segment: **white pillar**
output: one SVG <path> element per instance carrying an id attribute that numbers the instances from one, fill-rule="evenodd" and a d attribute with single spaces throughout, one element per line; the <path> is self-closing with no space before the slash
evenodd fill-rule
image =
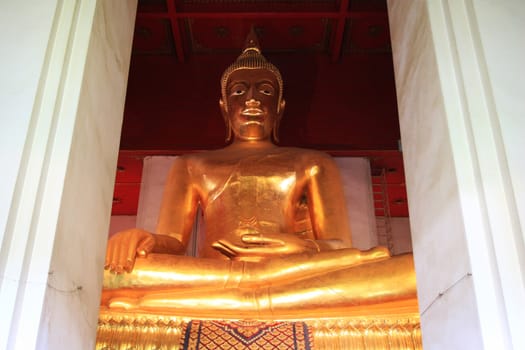
<path id="1" fill-rule="evenodd" d="M 522 43 L 525 32 L 525 5 L 523 1 L 422 0 L 416 1 L 388 0 L 389 12 L 403 147 L 421 316 L 424 349 L 525 349 L 525 335 L 523 329 L 525 302 L 525 252 L 524 237 L 525 211 L 524 159 L 525 105 L 525 47 Z"/>
<path id="2" fill-rule="evenodd" d="M 0 102 L 1 108 L 0 147 L 3 165 L 0 186 L 0 349 L 81 349 L 94 348 L 103 261 L 110 210 L 136 6 L 136 1 L 45 0 L 41 1 L 5 1 L 0 6 L 0 29 L 3 34 L 0 40 Z"/>

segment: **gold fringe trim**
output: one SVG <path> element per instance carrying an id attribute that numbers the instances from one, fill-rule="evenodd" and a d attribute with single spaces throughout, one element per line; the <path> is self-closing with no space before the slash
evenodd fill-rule
<path id="1" fill-rule="evenodd" d="M 387 319 L 378 319 L 372 320 L 368 319 L 334 320 L 322 320 L 313 322 L 306 322 L 311 325 L 313 330 L 314 344 L 314 349 L 379 349 L 406 350 L 411 349 L 418 350 L 422 349 L 422 343 L 419 319 L 410 318 L 397 320 Z"/>
<path id="2" fill-rule="evenodd" d="M 115 316 L 101 316 L 99 320 L 97 333 L 96 350 L 179 350 L 182 332 L 186 322 L 180 318 L 172 317 L 161 317 L 155 316 L 151 317 Z"/>
<path id="3" fill-rule="evenodd" d="M 350 349 L 421 350 L 422 344 L 419 317 L 415 315 L 404 315 L 398 318 L 391 316 L 380 318 L 338 318 L 311 320 L 303 320 L 312 328 L 314 341 L 314 349 L 320 350 L 325 349 L 343 350 Z M 96 348 L 98 350 L 179 350 L 182 336 L 182 331 L 189 319 L 171 316 L 101 313 L 99 320 Z"/>

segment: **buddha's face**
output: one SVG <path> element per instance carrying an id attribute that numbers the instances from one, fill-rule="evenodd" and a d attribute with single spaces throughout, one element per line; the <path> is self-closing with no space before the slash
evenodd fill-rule
<path id="1" fill-rule="evenodd" d="M 264 69 L 241 69 L 233 72 L 229 77 L 226 88 L 226 101 L 221 101 L 221 107 L 224 117 L 230 124 L 233 133 L 236 139 L 251 141 L 264 140 L 270 139 L 272 133 L 272 129 L 279 123 L 284 107 L 284 101 L 279 102 L 279 86 L 276 78 L 272 72 Z"/>

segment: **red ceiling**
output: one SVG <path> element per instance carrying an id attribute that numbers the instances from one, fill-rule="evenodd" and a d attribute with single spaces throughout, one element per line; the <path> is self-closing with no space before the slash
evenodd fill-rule
<path id="1" fill-rule="evenodd" d="M 280 132 L 280 144 L 328 150 L 335 154 L 355 154 L 375 157 L 372 167 L 389 169 L 388 184 L 394 216 L 408 216 L 401 153 L 397 151 L 399 136 L 395 90 L 385 0 L 156 0 L 139 0 L 121 143 L 120 169 L 117 180 L 121 193 L 116 194 L 114 214 L 133 214 L 136 208 L 135 198 L 140 177 L 140 166 L 128 164 L 148 153 L 175 154 L 224 146 L 225 129 L 218 109 L 219 79 L 223 70 L 237 57 L 250 27 L 255 26 L 265 56 L 281 70 L 285 83 L 284 95 L 287 105 Z"/>

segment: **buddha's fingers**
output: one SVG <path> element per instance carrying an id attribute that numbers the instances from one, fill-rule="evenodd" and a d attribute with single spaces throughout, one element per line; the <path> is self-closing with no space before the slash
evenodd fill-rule
<path id="1" fill-rule="evenodd" d="M 110 266 L 110 271 L 116 273 L 124 273 L 125 271 L 124 267 L 125 263 L 125 259 L 126 254 L 125 253 L 126 247 L 129 241 L 128 235 L 123 234 L 116 237 L 115 242 L 112 248 Z"/>
<path id="2" fill-rule="evenodd" d="M 131 230 L 130 232 L 123 236 L 121 241 L 119 245 L 118 259 L 116 263 L 117 267 L 116 273 L 130 272 L 133 266 L 135 258 L 134 253 L 133 255 L 129 255 L 130 245 L 132 249 L 136 244 Z"/>
<path id="3" fill-rule="evenodd" d="M 141 257 L 145 257 L 154 249 L 155 245 L 155 239 L 153 235 L 148 233 L 145 233 L 145 234 L 142 238 L 137 244 L 135 252 L 134 252 L 130 252 L 130 254 L 134 255 L 134 253 Z"/>
<path id="4" fill-rule="evenodd" d="M 268 236 L 264 236 L 257 234 L 246 234 L 241 237 L 243 243 L 251 244 L 264 245 L 284 245 L 284 243 L 282 239 L 277 238 Z"/>
<path id="5" fill-rule="evenodd" d="M 238 254 L 236 250 L 234 248 L 235 246 L 229 242 L 225 240 L 219 240 L 219 241 L 212 243 L 212 247 L 217 250 L 224 255 L 230 258 L 234 258 Z"/>

